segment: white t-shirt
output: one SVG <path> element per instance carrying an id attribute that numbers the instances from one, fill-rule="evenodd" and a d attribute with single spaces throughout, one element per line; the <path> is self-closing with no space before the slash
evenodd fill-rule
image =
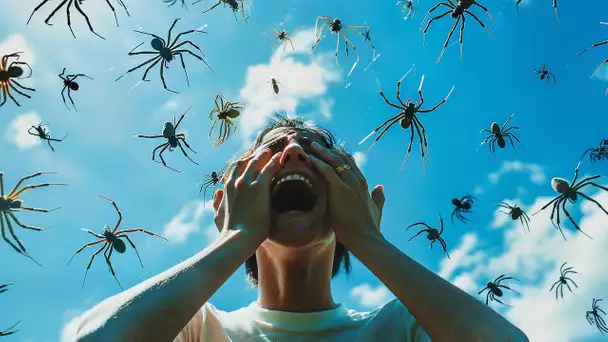
<path id="1" fill-rule="evenodd" d="M 347 341 L 368 342 L 430 342 L 430 338 L 420 325 L 399 300 L 395 299 L 383 306 L 368 312 L 359 312 L 345 308 L 341 303 L 337 308 L 323 311 L 308 313 L 297 313 L 264 309 L 255 302 L 246 307 L 230 312 L 219 310 L 209 303 L 205 304 L 176 338 L 173 342 L 242 342 L 255 341 L 280 342 L 287 341 L 291 342 L 310 341 L 343 342 Z"/>

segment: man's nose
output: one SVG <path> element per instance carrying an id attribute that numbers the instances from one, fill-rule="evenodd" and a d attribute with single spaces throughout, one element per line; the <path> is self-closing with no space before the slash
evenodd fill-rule
<path id="1" fill-rule="evenodd" d="M 298 163 L 309 164 L 310 162 L 309 158 L 307 154 L 299 144 L 294 142 L 295 143 L 291 143 L 284 149 L 281 164 L 285 165 L 288 164 L 297 165 Z"/>

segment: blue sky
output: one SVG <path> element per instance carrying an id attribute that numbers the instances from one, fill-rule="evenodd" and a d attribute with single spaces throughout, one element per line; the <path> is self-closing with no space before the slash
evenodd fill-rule
<path id="1" fill-rule="evenodd" d="M 103 230 L 103 224 L 113 225 L 117 217 L 109 202 L 95 197 L 96 193 L 113 198 L 124 212 L 123 228 L 142 227 L 169 237 L 170 243 L 141 233 L 132 235 L 145 266 L 142 270 L 132 250 L 112 258 L 122 286 L 131 286 L 174 265 L 205 247 L 215 237 L 211 210 L 204 208 L 196 184 L 203 176 L 243 150 L 269 113 L 305 114 L 307 119 L 330 129 L 358 159 L 370 184 L 384 184 L 387 198 L 382 229 L 388 239 L 413 258 L 474 295 L 490 280 L 505 272 L 521 280 L 514 287 L 521 295 L 509 294 L 510 309 L 494 306 L 536 341 L 597 341 L 601 335 L 583 319 L 594 298 L 608 298 L 605 253 L 608 248 L 608 218 L 592 204 L 572 205 L 574 217 L 594 240 L 573 233 L 567 223 L 567 243 L 549 223 L 547 211 L 532 217 L 530 234 L 495 210 L 503 199 L 520 204 L 530 215 L 555 195 L 549 184 L 552 176 L 570 179 L 581 153 L 606 138 L 608 69 L 590 78 L 597 65 L 608 56 L 608 47 L 595 48 L 578 59 L 578 53 L 592 43 L 608 38 L 607 4 L 596 1 L 577 6 L 572 2 L 560 2 L 560 23 L 555 19 L 550 0 L 524 1 L 518 18 L 513 1 L 485 1 L 496 21 L 492 39 L 471 19 L 466 24 L 463 59 L 459 59 L 458 44 L 451 44 L 439 64 L 434 63 L 453 21 L 448 18 L 433 23 L 423 47 L 419 24 L 433 2 L 421 1 L 417 15 L 407 20 L 394 3 L 361 2 L 246 1 L 250 23 L 235 19 L 227 7 L 201 14 L 212 3 L 207 1 L 193 6 L 167 8 L 159 1 L 125 1 L 132 17 L 117 9 L 121 25 L 118 29 L 105 3 L 86 2 L 83 6 L 105 41 L 93 36 L 76 14 L 73 26 L 78 39 L 72 39 L 60 11 L 50 28 L 42 23 L 56 2 L 47 5 L 24 25 L 37 1 L 4 2 L 1 9 L 11 16 L 0 23 L 0 54 L 24 50 L 23 59 L 32 65 L 34 76 L 22 83 L 37 90 L 20 108 L 9 102 L 0 109 L 0 168 L 5 174 L 5 186 L 12 187 L 19 178 L 39 170 L 59 172 L 38 180 L 69 183 L 68 187 L 32 190 L 23 196 L 27 205 L 48 208 L 63 206 L 54 213 L 18 213 L 23 223 L 53 227 L 44 232 L 17 231 L 22 241 L 43 268 L 16 253 L 5 243 L 0 244 L 0 283 L 15 282 L 11 290 L 1 295 L 0 329 L 20 320 L 20 332 L 5 339 L 11 341 L 67 341 L 81 313 L 120 290 L 101 259 L 95 261 L 83 290 L 80 286 L 91 251 L 84 252 L 66 265 L 73 252 L 93 237 L 79 229 Z M 157 72 L 150 72 L 151 83 L 138 84 L 143 71 L 136 71 L 117 82 L 113 81 L 142 58 L 132 58 L 126 53 L 148 38 L 133 32 L 133 28 L 165 35 L 174 18 L 181 17 L 175 32 L 204 27 L 208 34 L 191 36 L 203 50 L 215 74 L 193 58 L 186 59 L 192 87 L 187 88 L 180 65 L 175 63 L 165 76 L 170 87 L 182 92 L 176 96 L 162 89 Z M 416 141 L 403 172 L 398 174 L 410 134 L 395 127 L 365 156 L 359 141 L 394 112 L 378 95 L 377 81 L 392 101 L 397 80 L 415 64 L 415 70 L 402 84 L 403 99 L 414 96 L 423 73 L 425 101 L 431 105 L 441 100 L 454 84 L 455 90 L 443 108 L 421 118 L 427 132 L 431 162 L 421 179 L 419 148 Z M 319 15 L 339 16 L 346 25 L 370 25 L 378 59 L 368 68 L 372 52 L 360 36 L 350 35 L 361 56 L 359 66 L 347 77 L 353 59 L 340 56 L 341 70 L 334 63 L 335 37 L 327 36 L 310 55 L 315 18 Z M 372 273 L 356 261 L 351 275 L 337 277 L 332 284 L 336 300 L 356 310 L 368 310 L 393 298 Z M 198 154 L 190 154 L 201 166 L 192 164 L 177 152 L 165 154 L 169 164 L 184 171 L 176 174 L 149 160 L 156 141 L 133 138 L 134 134 L 159 134 L 164 121 L 194 105 L 180 127 Z M 237 134 L 215 149 L 206 138 L 211 125 L 208 118 L 216 92 L 248 106 L 237 122 Z M 522 128 L 516 133 L 526 148 L 500 150 L 490 156 L 479 132 L 495 121 L 501 124 L 514 112 L 512 124 Z M 240 268 L 210 300 L 220 309 L 233 310 L 256 299 L 256 292 L 244 283 L 244 270 Z M 431 251 L 424 238 L 407 241 L 415 232 L 403 231 L 407 225 L 422 220 L 436 226 L 438 211 L 446 220 L 445 239 L 452 259 L 447 260 L 436 247 Z M 548 291 L 564 260 L 581 272 L 578 290 L 558 303 Z M 82 80 L 81 89 L 73 94 L 79 112 L 68 111 L 61 101 L 59 73 L 66 66 L 68 73 L 86 73 L 95 80 Z M 269 21 L 278 25 L 284 17 L 287 30 L 296 29 L 292 36 L 296 50 L 282 59 L 268 39 Z M 448 218 L 452 209 L 451 198 L 473 193 L 478 197 L 470 223 L 452 225 Z M 71 133 L 53 152 L 23 132 L 43 119 L 56 137 Z M 558 83 L 548 85 L 533 73 L 545 60 Z M 581 175 L 606 172 L 606 164 L 582 161 Z M 285 85 L 278 96 L 272 95 L 268 80 L 273 77 Z M 608 207 L 608 196 L 590 189 L 586 192 Z M 485 23 L 490 23 L 484 13 L 474 10 Z"/>

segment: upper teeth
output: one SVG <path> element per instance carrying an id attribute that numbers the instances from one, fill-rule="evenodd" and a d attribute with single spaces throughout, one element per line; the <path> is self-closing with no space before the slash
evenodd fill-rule
<path id="1" fill-rule="evenodd" d="M 301 175 L 297 174 L 292 174 L 283 177 L 276 182 L 273 188 L 273 192 L 276 190 L 281 183 L 290 180 L 297 180 L 304 181 L 307 186 L 314 192 L 314 189 L 310 181 L 305 177 Z"/>

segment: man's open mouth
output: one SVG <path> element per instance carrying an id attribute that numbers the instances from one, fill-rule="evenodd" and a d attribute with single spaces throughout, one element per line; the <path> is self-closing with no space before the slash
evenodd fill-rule
<path id="1" fill-rule="evenodd" d="M 271 203 L 273 210 L 280 214 L 290 211 L 297 211 L 308 212 L 312 210 L 316 203 L 317 197 L 311 182 L 307 177 L 299 174 L 291 174 L 282 177 L 274 182 L 271 193 Z"/>

